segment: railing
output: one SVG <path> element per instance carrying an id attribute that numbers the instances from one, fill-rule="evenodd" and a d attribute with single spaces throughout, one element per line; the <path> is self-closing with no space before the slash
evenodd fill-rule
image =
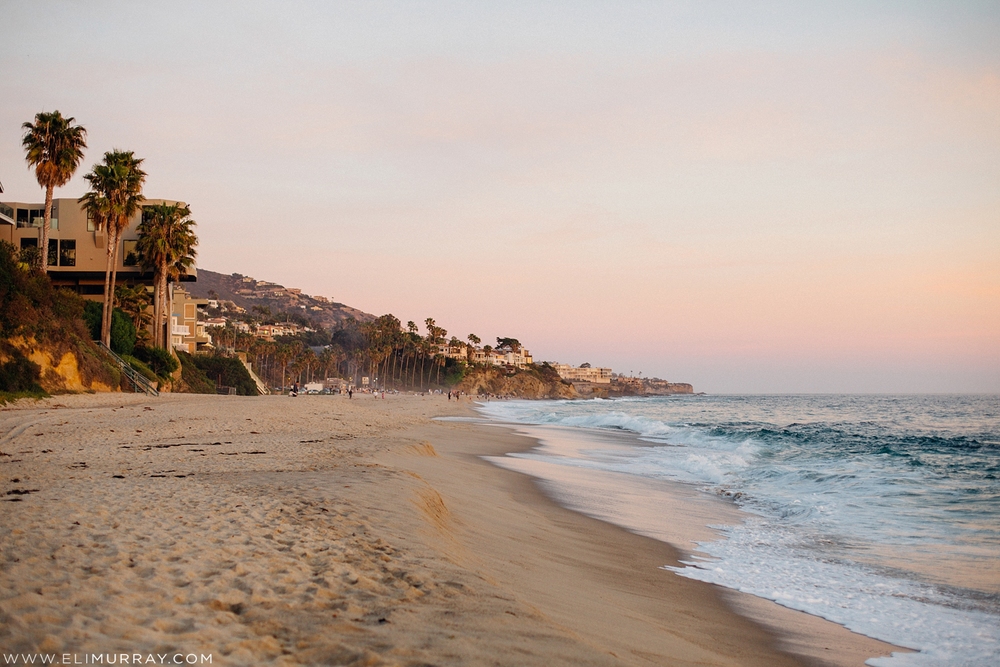
<path id="1" fill-rule="evenodd" d="M 110 356 L 132 385 L 135 393 L 143 393 L 154 396 L 158 396 L 159 392 L 146 377 L 142 375 L 133 368 L 123 359 L 115 353 L 106 345 L 101 341 L 96 341 L 100 348 Z"/>
<path id="2" fill-rule="evenodd" d="M 4 219 L 11 224 L 14 224 L 14 211 L 11 207 L 4 203 L 0 202 L 0 218 Z"/>
<path id="3" fill-rule="evenodd" d="M 271 394 L 263 380 L 252 370 L 251 364 L 243 359 L 239 359 L 248 372 L 252 380 L 254 381 L 257 388 L 258 394 L 263 395 Z"/>

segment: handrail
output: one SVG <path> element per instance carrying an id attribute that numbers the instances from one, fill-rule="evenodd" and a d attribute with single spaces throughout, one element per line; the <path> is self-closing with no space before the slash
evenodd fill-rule
<path id="1" fill-rule="evenodd" d="M 154 396 L 159 396 L 158 390 L 152 385 L 148 379 L 137 371 L 123 359 L 115 353 L 102 341 L 95 341 L 116 363 L 131 383 L 135 393 L 143 393 Z"/>

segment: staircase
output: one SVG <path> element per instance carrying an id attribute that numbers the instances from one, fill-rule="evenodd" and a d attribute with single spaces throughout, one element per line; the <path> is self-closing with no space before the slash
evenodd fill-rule
<path id="1" fill-rule="evenodd" d="M 112 360 L 119 368 L 132 386 L 135 393 L 144 393 L 148 395 L 155 396 L 159 395 L 158 391 L 147 378 L 139 373 L 101 341 L 95 341 L 99 346 Z"/>
<path id="2" fill-rule="evenodd" d="M 262 395 L 267 395 L 271 393 L 261 378 L 253 371 L 249 362 L 242 358 L 240 360 L 255 383 L 259 394 Z"/>

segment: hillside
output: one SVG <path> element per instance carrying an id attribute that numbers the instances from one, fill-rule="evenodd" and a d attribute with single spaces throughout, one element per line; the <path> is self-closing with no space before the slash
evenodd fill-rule
<path id="1" fill-rule="evenodd" d="M 298 288 L 290 288 L 271 282 L 237 274 L 222 274 L 198 267 L 198 281 L 184 285 L 195 298 L 213 298 L 232 302 L 249 311 L 255 306 L 268 307 L 273 314 L 284 312 L 301 314 L 324 328 L 334 328 L 345 319 L 352 318 L 361 321 L 374 321 L 375 316 L 344 304 L 331 301 L 325 297 L 303 294 Z"/>
<path id="2" fill-rule="evenodd" d="M 91 340 L 83 319 L 85 303 L 79 296 L 66 290 L 54 289 L 47 278 L 20 262 L 15 246 L 0 240 L 0 404 L 7 398 L 23 395 L 36 395 L 42 392 L 55 393 L 83 391 L 118 391 L 121 379 L 118 369 L 110 365 L 107 358 Z"/>

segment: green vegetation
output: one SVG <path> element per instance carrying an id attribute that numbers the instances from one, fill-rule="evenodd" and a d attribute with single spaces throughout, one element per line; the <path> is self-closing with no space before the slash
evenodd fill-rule
<path id="1" fill-rule="evenodd" d="M 134 356 L 146 364 L 157 377 L 163 380 L 168 379 L 174 371 L 178 370 L 179 364 L 178 359 L 166 349 L 157 347 L 136 347 L 134 351 Z"/>
<path id="2" fill-rule="evenodd" d="M 117 369 L 108 365 L 92 343 L 84 321 L 84 300 L 73 292 L 53 288 L 49 279 L 34 266 L 23 261 L 12 244 L 0 240 L 0 360 L 2 364 L 0 392 L 24 392 L 53 391 L 62 389 L 63 380 L 50 371 L 45 371 L 27 358 L 26 351 L 30 349 L 44 350 L 54 360 L 59 360 L 68 352 L 76 357 L 80 377 L 85 385 L 97 381 L 112 387 L 119 386 L 120 376 Z"/>
<path id="3" fill-rule="evenodd" d="M 198 355 L 191 358 L 197 368 L 201 370 L 210 381 L 214 381 L 216 387 L 234 387 L 237 395 L 246 396 L 258 396 L 257 386 L 241 362 L 238 358 L 215 355 L 210 356 L 204 355 Z"/>
<path id="4" fill-rule="evenodd" d="M 181 379 L 183 384 L 183 390 L 189 393 L 210 394 L 216 394 L 216 385 L 197 365 L 191 355 L 183 352 L 177 352 L 182 371 Z"/>
<path id="5" fill-rule="evenodd" d="M 124 353 L 121 357 L 125 361 L 148 380 L 152 382 L 156 382 L 162 379 L 146 364 L 135 357 Z"/>
<path id="6" fill-rule="evenodd" d="M 135 327 L 129 317 L 121 310 L 117 308 L 113 310 L 110 347 L 118 355 L 132 355 L 135 349 L 137 334 Z M 84 307 L 83 318 L 93 340 L 100 340 L 101 320 L 103 312 L 103 307 L 101 303 L 87 300 Z"/>

